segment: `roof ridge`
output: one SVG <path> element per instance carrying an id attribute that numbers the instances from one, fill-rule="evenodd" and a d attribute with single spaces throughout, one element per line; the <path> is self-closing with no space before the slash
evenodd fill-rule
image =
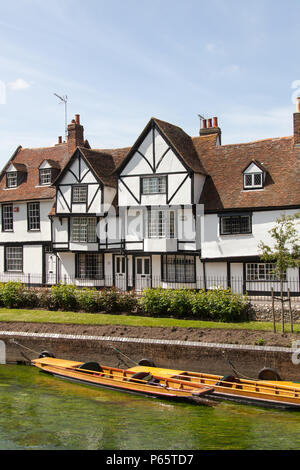
<path id="1" fill-rule="evenodd" d="M 244 142 L 229 144 L 221 145 L 219 148 L 234 146 L 247 145 L 251 145 L 257 143 L 275 141 L 284 140 L 293 139 L 293 136 L 285 136 L 281 137 L 274 137 L 261 139 L 248 142 Z"/>

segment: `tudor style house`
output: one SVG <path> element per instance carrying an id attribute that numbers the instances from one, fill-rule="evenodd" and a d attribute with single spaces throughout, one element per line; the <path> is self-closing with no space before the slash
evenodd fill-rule
<path id="1" fill-rule="evenodd" d="M 56 145 L 46 148 L 25 149 L 19 146 L 2 171 L 0 182 L 1 225 L 0 240 L 0 281 L 13 279 L 37 285 L 61 282 L 73 283 L 79 286 L 115 286 L 124 290 L 134 288 L 140 290 L 150 286 L 199 288 L 232 287 L 233 291 L 254 293 L 266 291 L 266 285 L 277 287 L 272 264 L 260 261 L 258 245 L 260 241 L 271 243 L 269 232 L 281 214 L 295 214 L 300 208 L 300 187 L 297 180 L 300 169 L 300 98 L 294 116 L 294 131 L 291 137 L 276 138 L 241 144 L 223 145 L 217 118 L 205 120 L 199 136 L 191 138 L 179 127 L 152 117 L 132 147 L 116 149 L 92 149 L 84 134 L 79 115 L 69 124 L 67 143 L 60 137 Z M 291 268 L 286 274 L 286 284 L 295 292 L 299 291 L 299 271 Z"/>

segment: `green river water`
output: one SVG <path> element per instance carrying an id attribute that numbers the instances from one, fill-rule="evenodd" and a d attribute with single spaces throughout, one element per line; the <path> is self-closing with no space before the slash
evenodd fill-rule
<path id="1" fill-rule="evenodd" d="M 0 369 L 0 449 L 73 450 L 135 450 L 163 450 L 270 449 L 285 450 L 300 449 L 300 412 L 291 412 L 265 409 L 222 402 L 212 408 L 202 406 L 170 402 L 157 399 L 136 396 L 124 393 L 99 389 L 67 382 L 42 373 L 34 367 L 2 365 Z"/>

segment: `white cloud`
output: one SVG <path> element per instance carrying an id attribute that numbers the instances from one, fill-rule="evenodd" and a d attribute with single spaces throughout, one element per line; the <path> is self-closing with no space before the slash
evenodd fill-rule
<path id="1" fill-rule="evenodd" d="M 18 78 L 13 82 L 8 83 L 8 86 L 11 90 L 16 91 L 28 89 L 30 86 L 30 84 L 23 79 L 22 78 Z"/>

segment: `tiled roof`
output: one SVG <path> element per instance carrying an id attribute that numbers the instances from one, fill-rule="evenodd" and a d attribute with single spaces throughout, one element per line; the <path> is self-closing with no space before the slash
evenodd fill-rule
<path id="1" fill-rule="evenodd" d="M 81 152 L 94 170 L 99 179 L 106 185 L 114 187 L 117 187 L 117 175 L 115 171 L 118 166 L 122 163 L 131 148 L 111 149 L 110 150 L 106 149 L 101 150 L 95 149 L 88 149 L 83 147 L 79 147 Z"/>
<path id="2" fill-rule="evenodd" d="M 0 202 L 10 202 L 23 200 L 44 199 L 53 198 L 55 195 L 55 188 L 50 186 L 39 186 L 39 167 L 44 160 L 51 160 L 54 166 L 59 164 L 62 168 L 66 163 L 68 159 L 68 155 L 67 144 L 61 144 L 52 147 L 44 148 L 27 149 L 20 147 L 4 168 L 0 176 Z M 6 189 L 6 182 L 5 173 L 10 164 L 19 165 L 26 169 L 26 176 L 23 182 L 16 188 Z"/>
<path id="3" fill-rule="evenodd" d="M 190 169 L 197 173 L 206 174 L 205 170 L 193 144 L 192 138 L 187 134 L 179 127 L 158 119 L 156 118 L 152 118 L 162 132 L 167 138 L 170 142 L 175 148 L 184 161 Z"/>
<path id="4" fill-rule="evenodd" d="M 200 201 L 205 207 L 205 211 L 215 211 L 229 209 L 262 208 L 290 206 L 300 206 L 300 187 L 299 183 L 300 171 L 300 149 L 294 146 L 294 141 L 293 137 L 276 138 L 241 144 L 220 146 L 216 146 L 213 137 L 198 137 L 193 139 L 194 145 L 206 171 L 209 176 L 205 183 Z M 242 173 L 252 161 L 258 162 L 267 172 L 264 189 L 256 190 L 244 190 Z"/>

